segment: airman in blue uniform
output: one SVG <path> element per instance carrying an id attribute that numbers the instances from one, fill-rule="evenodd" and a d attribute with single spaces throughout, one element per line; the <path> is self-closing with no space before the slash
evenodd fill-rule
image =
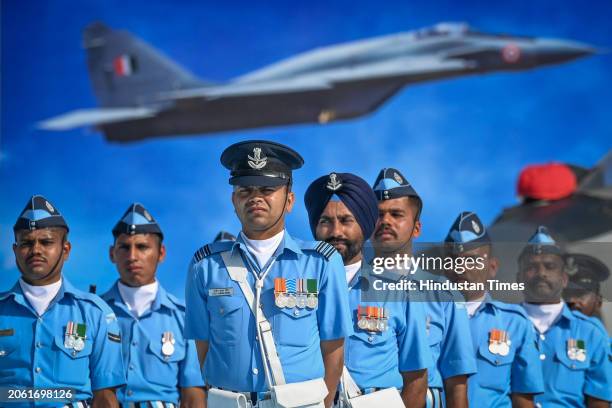
<path id="1" fill-rule="evenodd" d="M 467 408 L 467 377 L 476 371 L 476 363 L 471 348 L 471 336 L 466 311 L 462 304 L 455 301 L 462 298 L 459 294 L 442 292 L 426 291 L 419 295 L 425 310 L 426 318 L 425 322 L 428 340 L 433 360 L 432 366 L 428 368 L 428 380 L 427 407 L 447 406 L 454 408 Z M 373 187 L 379 201 L 379 218 L 372 239 L 376 258 L 392 258 L 398 255 L 412 256 L 412 240 L 420 235 L 421 229 L 420 216 L 423 204 L 421 199 L 413 187 L 397 169 L 385 168 L 380 171 Z M 419 268 L 412 274 L 411 279 L 415 281 L 426 280 L 439 280 L 440 278 Z"/>
<path id="2" fill-rule="evenodd" d="M 602 304 L 601 283 L 607 281 L 610 276 L 610 270 L 602 261 L 588 254 L 572 253 L 567 255 L 566 264 L 566 268 L 569 275 L 569 282 L 563 293 L 563 297 L 570 309 L 579 311 L 588 316 L 596 318 L 599 324 L 601 321 L 601 308 Z"/>
<path id="3" fill-rule="evenodd" d="M 408 302 L 407 296 L 397 297 L 395 293 L 372 293 L 369 300 L 361 292 L 374 291 L 373 282 L 382 278 L 391 282 L 396 281 L 399 276 L 376 275 L 369 264 L 363 260 L 362 249 L 365 240 L 372 235 L 378 216 L 378 200 L 371 187 L 362 179 L 350 173 L 332 173 L 314 181 L 307 190 L 304 198 L 312 232 L 316 239 L 332 244 L 342 256 L 345 266 L 354 333 L 347 339 L 345 347 L 345 365 L 350 375 L 363 394 L 376 390 L 394 387 L 400 390 L 404 404 L 415 407 L 424 406 L 427 387 L 427 367 L 432 364 L 424 326 L 425 317 L 422 302 Z"/>
<path id="4" fill-rule="evenodd" d="M 468 290 L 464 291 L 472 336 L 473 350 L 477 363 L 477 373 L 468 378 L 468 398 L 470 407 L 533 407 L 533 395 L 543 392 L 542 370 L 531 324 L 522 308 L 518 305 L 509 304 L 493 300 L 487 290 L 488 280 L 494 278 L 498 267 L 498 259 L 493 256 L 490 238 L 485 227 L 477 215 L 472 212 L 463 212 L 456 219 L 445 240 L 451 257 L 476 260 L 473 267 L 459 273 L 450 270 L 448 274 L 451 281 L 459 283 L 463 282 L 479 285 L 486 289 Z"/>
<path id="5" fill-rule="evenodd" d="M 549 234 L 545 227 L 539 227 L 520 255 L 517 281 L 525 284 L 525 302 L 523 306 L 533 324 L 543 369 L 544 383 L 544 393 L 535 397 L 536 407 L 562 407 L 573 406 L 608 407 L 612 398 L 612 375 L 608 358 L 609 348 L 608 339 L 592 319 L 577 311 L 571 311 L 561 298 L 562 292 L 569 280 L 566 269 L 566 256 L 562 249 Z"/>
<path id="6" fill-rule="evenodd" d="M 352 334 L 350 314 L 341 258 L 332 246 L 323 242 L 303 242 L 292 237 L 285 229 L 285 215 L 293 209 L 295 197 L 292 191 L 292 171 L 302 166 L 303 160 L 298 153 L 283 145 L 266 141 L 248 141 L 235 144 L 226 149 L 221 157 L 222 164 L 231 171 L 232 203 L 243 228 L 235 242 L 222 241 L 207 245 L 196 252 L 190 265 L 186 287 L 186 336 L 197 340 L 199 356 L 204 363 L 204 379 L 213 389 L 208 392 L 209 404 L 213 391 L 221 389 L 243 394 L 254 404 L 267 404 L 271 387 L 313 380 L 326 389 L 317 388 L 315 399 L 324 398 L 326 407 L 330 407 L 341 375 L 344 338 Z M 266 358 L 262 357 L 265 337 L 270 334 L 268 326 L 255 320 L 255 314 L 269 322 L 276 355 Z M 238 260 L 245 274 L 238 279 L 226 262 L 227 257 Z M 272 367 L 273 356 L 280 361 L 281 369 Z M 255 298 L 247 303 L 248 292 Z"/>
<path id="7" fill-rule="evenodd" d="M 142 407 L 178 407 L 179 399 L 183 406 L 201 406 L 204 402 L 204 382 L 201 374 L 194 340 L 184 339 L 184 322 L 185 308 L 184 303 L 165 290 L 156 279 L 157 265 L 165 259 L 166 250 L 163 244 L 163 234 L 158 224 L 149 212 L 141 204 L 133 203 L 112 230 L 114 242 L 110 249 L 111 260 L 116 266 L 121 278 L 102 297 L 115 312 L 123 335 L 122 341 L 124 362 L 126 369 L 126 384 L 117 391 L 118 399 L 125 408 Z"/>
<path id="8" fill-rule="evenodd" d="M 0 293 L 0 386 L 13 389 L 27 387 L 42 389 L 62 387 L 73 389 L 72 401 L 52 400 L 11 404 L 10 406 L 64 407 L 113 406 L 118 402 L 113 389 L 125 383 L 124 370 L 121 354 L 121 336 L 114 313 L 98 296 L 77 290 L 62 274 L 62 268 L 70 253 L 71 245 L 68 239 L 68 226 L 59 211 L 44 197 L 37 195 L 30 199 L 14 225 L 15 242 L 13 248 L 21 278 L 9 291 Z"/>

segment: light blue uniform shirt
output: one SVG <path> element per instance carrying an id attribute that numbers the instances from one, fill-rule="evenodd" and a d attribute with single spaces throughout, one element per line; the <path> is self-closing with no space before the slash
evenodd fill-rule
<path id="1" fill-rule="evenodd" d="M 327 243 L 297 241 L 286 232 L 275 253 L 263 270 L 275 259 L 265 279 L 261 297 L 264 314 L 271 323 L 273 335 L 287 384 L 323 377 L 324 368 L 319 341 L 345 338 L 352 333 L 345 274 L 341 256 Z M 255 320 L 238 284 L 230 279 L 220 254 L 225 251 L 239 251 L 249 271 L 247 279 L 254 292 L 254 273 L 260 272 L 257 262 L 239 236 L 236 242 L 217 242 L 204 247 L 196 253 L 189 268 L 186 287 L 186 337 L 210 342 L 204 369 L 205 380 L 211 385 L 234 391 L 247 392 L 268 391 L 256 333 Z M 278 308 L 274 302 L 274 280 L 278 277 L 289 279 L 305 278 L 318 280 L 318 304 L 316 308 Z"/>
<path id="2" fill-rule="evenodd" d="M 381 388 L 395 387 L 401 390 L 403 386 L 403 380 L 400 372 L 416 371 L 425 369 L 432 365 L 432 360 L 425 333 L 425 313 L 421 302 L 407 302 L 407 296 L 396 296 L 389 292 L 385 302 L 385 293 L 370 295 L 369 298 L 381 299 L 377 301 L 362 301 L 362 291 L 372 291 L 373 282 L 377 279 L 393 282 L 384 275 L 376 275 L 371 272 L 371 266 L 364 262 L 361 271 L 355 275 L 349 284 L 349 299 L 353 322 L 354 334 L 349 337 L 345 344 L 345 364 L 354 380 L 361 389 L 365 389 L 374 387 Z M 358 319 L 358 309 L 359 305 L 383 307 L 389 311 L 388 330 L 382 332 L 372 332 L 360 329 L 357 325 Z"/>
<path id="3" fill-rule="evenodd" d="M 123 301 L 116 283 L 102 297 L 115 312 L 123 335 L 122 341 L 124 364 L 126 368 L 127 384 L 116 391 L 119 402 L 162 401 L 178 404 L 180 393 L 179 387 L 189 387 L 204 386 L 194 341 L 187 341 L 184 337 L 184 304 L 159 285 L 157 295 L 149 310 L 138 318 L 134 317 Z M 167 356 L 162 353 L 162 340 L 164 332 L 172 332 L 175 341 L 173 353 Z"/>
<path id="4" fill-rule="evenodd" d="M 428 291 L 412 294 L 422 301 L 426 316 L 426 329 L 428 341 L 433 359 L 434 365 L 428 368 L 428 381 L 429 387 L 443 389 L 443 381 L 448 378 L 460 375 L 470 375 L 476 372 L 476 360 L 472 350 L 472 344 L 471 333 L 467 313 L 462 302 L 463 298 L 460 294 L 452 292 Z M 440 282 L 445 282 L 443 278 L 420 269 L 410 276 L 412 280 L 432 280 Z"/>
<path id="5" fill-rule="evenodd" d="M 557 320 L 543 335 L 533 326 L 542 364 L 544 383 L 544 394 L 535 396 L 535 402 L 544 408 L 552 407 L 585 406 L 585 394 L 599 399 L 612 401 L 612 375 L 609 362 L 609 346 L 606 338 L 599 327 L 588 317 L 579 312 L 573 312 L 564 304 L 561 315 Z M 568 355 L 568 343 L 569 339 L 585 341 L 586 357 L 585 361 L 572 360 Z"/>
<path id="6" fill-rule="evenodd" d="M 93 395 L 92 390 L 96 390 L 119 386 L 126 383 L 121 353 L 120 332 L 114 313 L 98 296 L 75 289 L 64 277 L 58 293 L 40 318 L 26 299 L 18 282 L 7 292 L 0 293 L 0 387 L 24 387 L 47 388 L 67 387 L 75 390 L 74 400 L 89 400 Z M 86 325 L 86 338 L 83 350 L 77 351 L 65 347 L 65 330 L 69 321 Z M 11 404 L 10 406 L 35 406 L 40 407 L 63 406 L 64 403 Z"/>
<path id="7" fill-rule="evenodd" d="M 533 394 L 542 393 L 544 389 L 541 364 L 531 323 L 520 306 L 492 300 L 488 294 L 486 298 L 469 321 L 472 335 L 473 349 L 477 363 L 477 373 L 468 378 L 468 398 L 470 407 L 511 407 L 512 403 L 510 393 Z M 491 352 L 489 346 L 489 341 L 491 330 L 504 330 L 510 343 L 509 353 L 505 356 Z"/>

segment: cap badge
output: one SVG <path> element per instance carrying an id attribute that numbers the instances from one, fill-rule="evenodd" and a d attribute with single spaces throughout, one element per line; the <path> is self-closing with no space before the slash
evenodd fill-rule
<path id="1" fill-rule="evenodd" d="M 475 220 L 472 220 L 472 226 L 474 231 L 478 234 L 479 234 L 481 230 L 479 225 L 478 224 Z"/>
<path id="2" fill-rule="evenodd" d="M 394 172 L 393 176 L 396 182 L 400 184 L 400 186 L 403 182 L 403 180 L 402 178 L 398 173 Z"/>
<path id="3" fill-rule="evenodd" d="M 47 201 L 45 201 L 45 204 L 47 208 L 50 212 L 54 212 L 54 207 Z"/>
<path id="4" fill-rule="evenodd" d="M 336 191 L 342 187 L 342 183 L 338 180 L 337 179 L 337 174 L 335 173 L 331 173 L 329 177 L 329 180 L 327 184 L 327 188 L 332 191 Z"/>
<path id="5" fill-rule="evenodd" d="M 152 217 L 151 216 L 146 209 L 143 209 L 143 214 L 146 219 L 150 222 L 152 221 Z"/>
<path id="6" fill-rule="evenodd" d="M 249 155 L 248 156 L 248 163 L 250 167 L 254 169 L 259 170 L 266 166 L 267 162 L 267 157 L 261 157 L 261 148 L 257 147 L 256 146 L 253 150 L 253 157 Z"/>

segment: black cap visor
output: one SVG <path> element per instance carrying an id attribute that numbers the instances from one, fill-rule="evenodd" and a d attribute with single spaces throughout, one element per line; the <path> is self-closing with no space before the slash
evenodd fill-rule
<path id="1" fill-rule="evenodd" d="M 291 175 L 284 173 L 271 171 L 267 172 L 243 170 L 244 171 L 236 171 L 232 172 L 229 182 L 231 185 L 238 186 L 254 186 L 269 187 L 287 185 L 291 179 Z"/>

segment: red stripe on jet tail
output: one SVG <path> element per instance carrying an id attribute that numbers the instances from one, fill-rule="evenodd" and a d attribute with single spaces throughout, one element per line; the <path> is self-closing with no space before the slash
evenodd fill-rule
<path id="1" fill-rule="evenodd" d="M 132 62 L 130 56 L 126 55 L 121 55 L 113 60 L 113 65 L 116 75 L 121 76 L 127 76 L 131 75 L 133 71 Z"/>

